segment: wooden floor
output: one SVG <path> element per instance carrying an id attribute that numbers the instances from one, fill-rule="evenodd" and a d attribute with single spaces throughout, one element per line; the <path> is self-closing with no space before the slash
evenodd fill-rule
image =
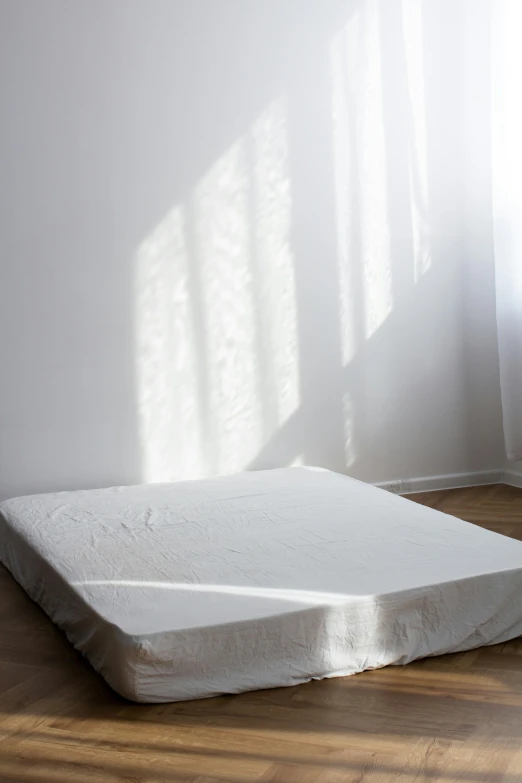
<path id="1" fill-rule="evenodd" d="M 369 783 L 408 782 L 522 783 L 522 641 L 366 673 L 294 687 L 172 705 L 144 706 L 129 704 L 114 694 L 73 650 L 40 610 L 29 600 L 4 569 L 0 571 L 0 780 L 27 783 L 113 783 L 117 782 L 250 783 Z M 413 499 L 515 538 L 522 539 L 522 491 L 500 486 L 415 495 Z"/>

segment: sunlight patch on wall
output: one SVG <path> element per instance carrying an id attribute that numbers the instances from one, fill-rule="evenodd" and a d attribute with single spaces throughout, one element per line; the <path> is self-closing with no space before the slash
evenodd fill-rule
<path id="1" fill-rule="evenodd" d="M 283 101 L 277 101 L 260 117 L 253 127 L 255 230 L 258 266 L 260 271 L 258 291 L 261 304 L 262 328 L 268 374 L 265 378 L 269 387 L 267 391 L 271 412 L 276 417 L 269 422 L 281 426 L 299 406 L 299 380 L 295 275 L 290 235 L 291 227 L 291 200 L 286 109 Z"/>
<path id="2" fill-rule="evenodd" d="M 358 31 L 352 30 L 347 43 L 347 55 L 350 78 L 355 85 L 355 117 L 360 155 L 360 162 L 358 183 L 361 203 L 361 245 L 363 265 L 363 278 L 366 318 L 365 323 L 366 339 L 370 338 L 386 319 L 392 310 L 392 287 L 389 225 L 387 203 L 387 184 L 382 97 L 379 22 L 379 9 L 377 0 L 369 0 L 365 5 L 365 13 L 360 17 L 363 23 Z"/>
<path id="3" fill-rule="evenodd" d="M 344 432 L 345 465 L 348 469 L 353 466 L 357 459 L 357 454 L 354 429 L 354 414 L 352 398 L 350 393 L 346 392 L 343 397 L 343 410 Z"/>
<path id="4" fill-rule="evenodd" d="M 249 182 L 245 144 L 241 141 L 234 145 L 210 170 L 196 188 L 194 199 L 196 251 L 200 264 L 204 325 L 208 349 L 208 392 L 211 433 L 216 459 L 213 469 L 217 472 L 231 472 L 239 469 L 254 457 L 262 442 L 263 429 L 262 404 L 260 397 L 261 365 L 256 343 L 256 317 L 252 266 L 248 192 Z"/>
<path id="5" fill-rule="evenodd" d="M 353 281 L 358 273 L 362 278 L 362 293 L 364 305 L 364 336 L 368 340 L 387 318 L 393 307 L 385 143 L 382 103 L 381 66 L 378 0 L 368 0 L 361 11 L 353 16 L 344 30 L 337 34 L 332 43 L 332 74 L 334 101 L 335 160 L 340 264 L 341 305 L 346 359 L 352 357 L 355 350 L 349 312 L 354 307 Z"/>
<path id="6" fill-rule="evenodd" d="M 138 410 L 142 448 L 143 475 L 144 481 L 168 481 L 174 476 L 185 479 L 200 470 L 202 460 L 197 381 L 188 276 L 188 258 L 185 234 L 185 218 L 183 209 L 178 207 L 173 209 L 142 244 L 137 253 L 136 276 L 136 297 L 137 319 Z"/>
<path id="7" fill-rule="evenodd" d="M 334 39 L 331 52 L 332 94 L 333 105 L 332 109 L 334 144 L 334 165 L 339 287 L 340 303 L 340 319 L 343 365 L 348 365 L 354 357 L 357 351 L 356 338 L 355 305 L 351 263 L 356 250 L 354 243 L 355 220 L 352 190 L 353 186 L 352 177 L 356 175 L 351 166 L 349 98 L 350 85 L 346 82 L 345 59 L 346 30 Z"/>
<path id="8" fill-rule="evenodd" d="M 202 177 L 184 203 L 174 208 L 141 245 L 137 255 L 136 281 L 139 412 L 145 481 L 165 481 L 242 471 L 299 405 L 296 295 L 292 252 L 290 247 L 291 205 L 286 112 L 284 101 L 276 101 L 257 119 L 250 131 L 227 150 Z"/>
<path id="9" fill-rule="evenodd" d="M 403 18 L 403 30 L 407 68 L 411 118 L 411 126 L 409 144 L 409 169 L 415 281 L 417 282 L 431 266 L 427 162 L 423 47 L 422 0 L 402 0 Z"/>

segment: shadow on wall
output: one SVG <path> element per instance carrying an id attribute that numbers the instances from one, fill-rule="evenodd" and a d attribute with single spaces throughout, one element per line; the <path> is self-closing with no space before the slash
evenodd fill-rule
<path id="1" fill-rule="evenodd" d="M 7 211 L 9 251 L 14 259 L 6 321 L 17 313 L 21 322 L 17 351 L 8 347 L 7 362 L 21 386 L 2 392 L 9 415 L 1 464 L 3 494 L 60 488 L 177 479 L 296 463 L 318 464 L 371 481 L 450 471 L 448 443 L 457 469 L 465 462 L 464 391 L 458 384 L 460 361 L 456 240 L 451 220 L 457 197 L 439 169 L 458 170 L 459 149 L 440 140 L 438 113 L 458 92 L 440 92 L 440 56 L 444 18 L 424 18 L 421 0 L 330 0 L 326 3 L 211 1 L 180 3 L 154 0 L 155 12 L 137 0 L 87 10 L 51 0 L 61 26 L 27 0 L 14 7 L 16 34 L 7 52 L 20 89 L 8 93 L 10 116 L 51 104 L 40 127 L 8 128 L 8 180 L 14 183 Z M 29 232 L 19 216 L 24 211 L 35 216 Z M 29 161 L 30 174 L 20 178 L 19 162 Z M 425 93 L 434 95 L 428 115 Z"/>

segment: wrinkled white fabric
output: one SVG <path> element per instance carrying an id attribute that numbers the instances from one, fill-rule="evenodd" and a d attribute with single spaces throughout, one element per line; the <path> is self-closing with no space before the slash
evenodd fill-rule
<path id="1" fill-rule="evenodd" d="M 318 469 L 296 468 L 247 473 L 209 480 L 38 495 L 9 500 L 0 505 L 0 560 L 117 691 L 133 700 L 148 702 L 174 701 L 300 683 L 310 679 L 350 674 L 367 669 L 507 640 L 522 633 L 522 544 L 343 476 Z"/>

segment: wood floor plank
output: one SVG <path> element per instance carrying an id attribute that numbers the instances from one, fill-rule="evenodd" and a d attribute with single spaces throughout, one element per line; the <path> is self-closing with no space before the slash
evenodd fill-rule
<path id="1" fill-rule="evenodd" d="M 90 668 L 4 569 L 0 568 L 0 783 L 276 783 L 491 783 L 522 783 L 522 640 L 356 675 L 286 688 L 171 705 L 134 705 L 117 696 Z M 522 541 L 522 490 L 502 485 L 417 494 L 410 499 Z"/>

